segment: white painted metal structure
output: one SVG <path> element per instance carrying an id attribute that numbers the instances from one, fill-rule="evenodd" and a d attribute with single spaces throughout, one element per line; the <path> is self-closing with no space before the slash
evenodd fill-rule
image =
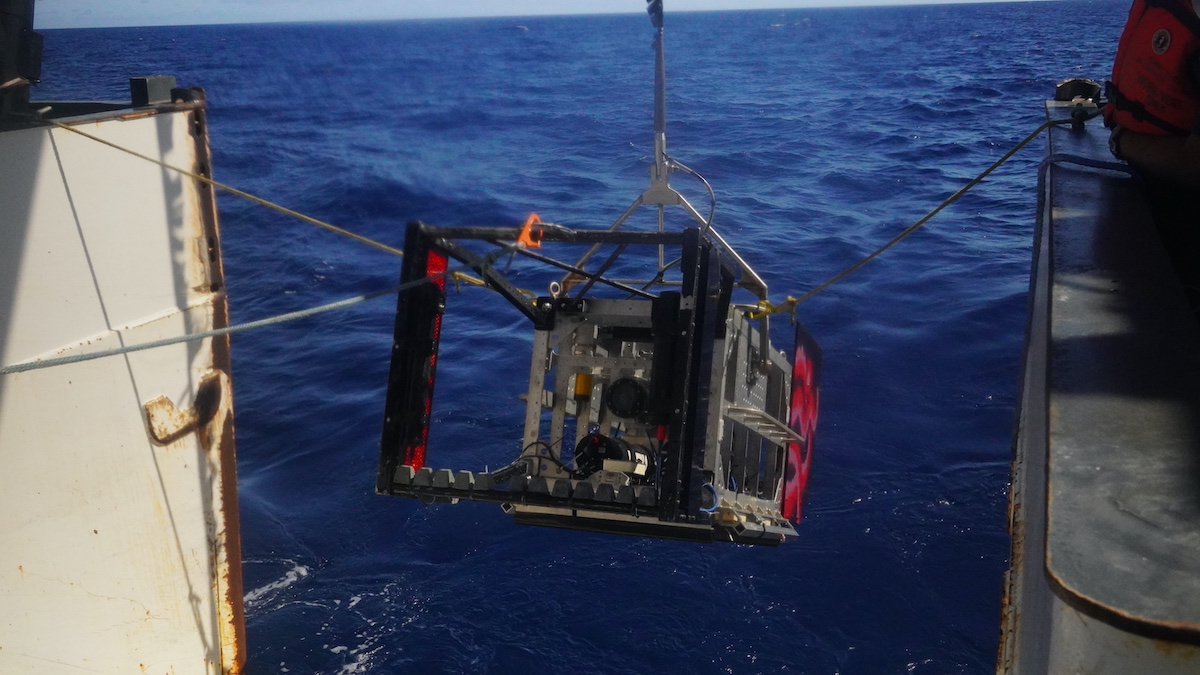
<path id="1" fill-rule="evenodd" d="M 243 636 L 228 339 L 222 337 L 0 377 L 0 673 L 229 673 L 241 670 Z M 212 188 L 66 130 L 44 126 L 0 132 L 0 365 L 132 345 L 228 324 Z M 210 170 L 203 102 L 95 113 L 60 120 L 76 128 L 176 166 L 206 174 Z"/>

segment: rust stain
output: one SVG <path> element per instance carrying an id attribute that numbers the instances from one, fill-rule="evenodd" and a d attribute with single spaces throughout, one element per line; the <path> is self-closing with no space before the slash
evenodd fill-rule
<path id="1" fill-rule="evenodd" d="M 159 114 L 159 110 L 155 109 L 151 109 L 149 110 L 141 110 L 133 112 L 124 113 L 116 116 L 117 119 L 124 121 L 128 121 L 155 116 L 155 115 Z"/>
<path id="2" fill-rule="evenodd" d="M 214 588 L 218 602 L 218 625 L 220 637 L 221 672 L 227 675 L 237 675 L 242 672 L 245 660 L 245 635 L 240 530 L 238 503 L 232 387 L 228 375 L 232 371 L 229 335 L 212 338 L 212 367 L 219 381 L 220 395 L 200 430 L 201 445 L 217 470 L 220 509 L 217 515 L 217 530 L 214 545 L 215 569 Z M 225 290 L 215 192 L 210 184 L 196 183 L 199 211 L 202 220 L 208 256 L 208 290 L 212 295 L 212 328 L 223 328 L 229 326 L 228 301 Z M 195 172 L 210 175 L 211 152 L 206 131 L 207 124 L 203 90 L 193 89 L 195 97 L 192 125 L 196 159 Z"/>
<path id="3" fill-rule="evenodd" d="M 219 414 L 229 391 L 228 377 L 221 373 L 205 376 L 198 388 L 195 405 L 187 410 L 180 410 L 169 398 L 160 395 L 144 404 L 151 436 L 155 442 L 161 445 L 168 445 L 207 424 Z"/>
<path id="4" fill-rule="evenodd" d="M 144 407 L 151 437 L 157 444 L 168 445 L 178 440 L 192 431 L 198 426 L 199 416 L 196 407 L 181 411 L 167 396 L 161 395 L 145 403 Z"/>
<path id="5" fill-rule="evenodd" d="M 200 430 L 201 445 L 218 469 L 218 485 L 221 508 L 217 517 L 213 557 L 215 575 L 212 582 L 219 605 L 218 627 L 220 635 L 223 673 L 234 675 L 241 672 L 244 661 L 244 609 L 242 603 L 241 552 L 238 516 L 231 385 L 228 376 L 223 371 L 217 371 L 204 382 L 219 382 L 220 395 L 212 398 L 215 406 L 206 411 L 207 422 Z M 214 345 L 214 361 L 220 352 L 218 345 Z"/>
<path id="6" fill-rule="evenodd" d="M 242 556 L 238 499 L 233 414 L 224 415 L 216 434 L 216 451 L 220 459 L 219 469 L 222 510 L 221 519 L 223 527 L 219 534 L 217 550 L 217 574 L 218 596 L 220 603 L 219 621 L 223 672 L 232 675 L 241 673 L 245 658 L 244 591 L 242 575 Z M 231 411 L 231 396 L 226 398 Z"/>
<path id="7" fill-rule="evenodd" d="M 1200 662 L 1200 649 L 1195 646 L 1181 643 L 1164 640 L 1154 640 L 1150 643 L 1154 649 L 1164 656 L 1175 660 Z"/>

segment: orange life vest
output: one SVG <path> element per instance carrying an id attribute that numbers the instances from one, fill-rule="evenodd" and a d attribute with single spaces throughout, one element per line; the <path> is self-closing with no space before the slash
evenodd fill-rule
<path id="1" fill-rule="evenodd" d="M 1187 135 L 1196 123 L 1200 104 L 1200 92 L 1190 70 L 1200 48 L 1200 21 L 1188 0 L 1135 0 L 1116 52 L 1112 76 L 1105 92 L 1110 104 L 1104 113 L 1107 126 L 1118 124 L 1134 132 L 1156 135 Z"/>

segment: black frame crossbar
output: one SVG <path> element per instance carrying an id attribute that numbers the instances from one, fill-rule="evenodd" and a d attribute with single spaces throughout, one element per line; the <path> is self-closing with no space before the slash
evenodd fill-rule
<path id="1" fill-rule="evenodd" d="M 576 243 L 674 245 L 683 244 L 684 232 L 655 232 L 620 230 L 578 230 L 551 223 L 539 224 L 541 241 Z M 503 240 L 514 241 L 521 235 L 523 228 L 471 226 L 442 226 L 432 227 L 420 222 L 412 224 L 429 233 L 435 233 L 439 238 L 450 239 L 487 240 Z"/>

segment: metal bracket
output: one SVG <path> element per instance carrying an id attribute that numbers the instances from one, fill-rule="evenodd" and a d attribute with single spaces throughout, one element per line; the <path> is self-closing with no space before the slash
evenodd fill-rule
<path id="1" fill-rule="evenodd" d="M 202 380 L 195 397 L 195 404 L 185 410 L 180 410 L 172 400 L 163 394 L 144 403 L 148 431 L 153 441 L 160 445 L 169 445 L 207 424 L 215 417 L 223 402 L 231 400 L 229 379 L 222 371 L 214 371 Z"/>
<path id="2" fill-rule="evenodd" d="M 487 258 L 480 256 L 460 245 L 447 239 L 440 238 L 433 241 L 433 246 L 443 251 L 450 256 L 468 265 L 494 289 L 536 324 L 544 318 L 537 310 L 533 302 L 499 273 L 495 269 Z"/>

